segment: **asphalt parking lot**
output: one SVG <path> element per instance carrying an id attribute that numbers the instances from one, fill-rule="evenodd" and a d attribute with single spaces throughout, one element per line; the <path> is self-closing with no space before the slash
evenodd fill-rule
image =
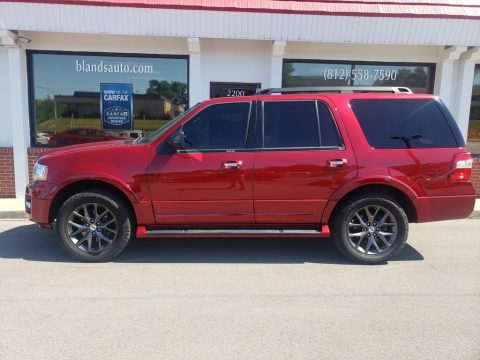
<path id="1" fill-rule="evenodd" d="M 345 260 L 327 239 L 214 239 L 136 240 L 114 263 L 86 264 L 72 261 L 61 252 L 52 233 L 23 220 L 0 220 L 0 359 L 363 359 L 480 359 L 480 219 L 465 220 L 412 225 L 408 244 L 401 255 L 385 265 L 373 266 L 354 265 Z"/>

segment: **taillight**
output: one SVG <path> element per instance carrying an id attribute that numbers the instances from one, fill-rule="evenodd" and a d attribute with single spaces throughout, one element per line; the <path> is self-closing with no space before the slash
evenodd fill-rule
<path id="1" fill-rule="evenodd" d="M 449 176 L 449 180 L 454 181 L 470 181 L 472 173 L 473 160 L 470 153 L 460 153 L 455 155 L 453 161 L 451 170 Z"/>

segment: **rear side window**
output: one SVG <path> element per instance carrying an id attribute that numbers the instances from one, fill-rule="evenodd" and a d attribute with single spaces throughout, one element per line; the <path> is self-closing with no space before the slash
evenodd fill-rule
<path id="1" fill-rule="evenodd" d="M 265 148 L 299 148 L 322 147 L 331 147 L 338 148 L 342 146 L 337 127 L 330 111 L 327 105 L 320 101 L 273 101 L 264 103 L 264 127 L 263 131 Z"/>
<path id="2" fill-rule="evenodd" d="M 458 146 L 452 131 L 448 123 L 434 100 L 382 99 L 359 99 L 351 101 L 351 107 L 357 118 L 370 145 L 375 148 L 382 149 L 427 148 L 449 148 Z"/>
<path id="3" fill-rule="evenodd" d="M 338 131 L 331 113 L 329 109 L 325 103 L 318 101 L 317 103 L 319 123 L 320 127 L 321 147 L 335 147 L 337 148 L 342 146 L 339 135 Z"/>
<path id="4" fill-rule="evenodd" d="M 264 148 L 286 148 L 309 147 L 319 147 L 320 143 L 317 119 L 315 101 L 273 101 L 264 103 L 264 127 L 263 131 L 264 137 Z"/>

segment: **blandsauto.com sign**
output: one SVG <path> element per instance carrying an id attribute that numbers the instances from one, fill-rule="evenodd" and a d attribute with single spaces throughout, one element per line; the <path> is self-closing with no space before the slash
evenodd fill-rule
<path id="1" fill-rule="evenodd" d="M 102 60 L 94 62 L 83 59 L 75 59 L 75 69 L 77 72 L 92 73 L 118 73 L 147 74 L 151 74 L 154 72 L 153 65 L 131 63 L 117 62 L 109 62 Z"/>

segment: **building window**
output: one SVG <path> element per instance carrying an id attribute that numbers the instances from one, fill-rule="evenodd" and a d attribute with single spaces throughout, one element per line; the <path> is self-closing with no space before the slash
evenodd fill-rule
<path id="1" fill-rule="evenodd" d="M 89 142 L 128 138 L 134 138 L 151 132 L 186 110 L 188 103 L 188 56 L 156 56 L 140 55 L 29 51 L 28 56 L 32 145 L 58 146 Z M 126 99 L 128 106 L 105 102 L 104 99 Z"/>
<path id="2" fill-rule="evenodd" d="M 480 64 L 476 64 L 475 68 L 472 95 L 470 114 L 469 121 L 468 136 L 468 140 L 467 144 L 470 152 L 474 154 L 480 154 Z"/>
<path id="3" fill-rule="evenodd" d="M 435 64 L 419 64 L 387 63 L 363 62 L 341 62 L 298 60 L 291 60 L 285 59 L 283 63 L 282 86 L 287 87 L 320 86 L 403 86 L 408 87 L 415 93 L 432 93 L 435 68 Z"/>

